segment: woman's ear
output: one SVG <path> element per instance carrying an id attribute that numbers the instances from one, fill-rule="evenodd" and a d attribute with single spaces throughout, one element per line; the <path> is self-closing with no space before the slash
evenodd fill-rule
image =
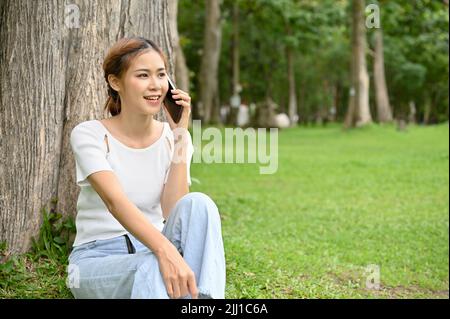
<path id="1" fill-rule="evenodd" d="M 116 91 L 119 92 L 120 90 L 120 86 L 119 79 L 115 76 L 111 74 L 109 75 L 108 76 L 108 82 L 111 87 Z"/>

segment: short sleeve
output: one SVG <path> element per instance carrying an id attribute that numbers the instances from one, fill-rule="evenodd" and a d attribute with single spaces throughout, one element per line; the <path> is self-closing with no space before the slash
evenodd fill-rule
<path id="1" fill-rule="evenodd" d="M 192 184 L 191 179 L 190 172 L 190 168 L 192 157 L 193 157 L 194 149 L 191 136 L 190 134 L 191 133 L 187 134 L 188 140 L 188 146 L 186 154 L 187 162 L 186 160 L 187 166 L 187 179 L 189 187 Z M 171 158 L 173 157 L 174 153 L 174 146 L 173 135 L 171 135 L 169 141 L 170 145 L 169 147 L 171 151 Z M 170 171 L 171 164 L 170 163 L 169 167 L 166 172 L 164 180 L 164 184 L 166 184 Z"/>
<path id="2" fill-rule="evenodd" d="M 106 158 L 106 145 L 103 145 L 104 141 L 101 137 L 101 135 L 92 128 L 90 128 L 86 125 L 82 125 L 78 124 L 72 131 L 70 137 L 70 142 L 75 159 L 76 165 L 76 181 L 79 186 L 86 186 L 90 184 L 86 179 L 88 176 L 95 172 L 106 170 L 113 171 L 109 163 Z"/>

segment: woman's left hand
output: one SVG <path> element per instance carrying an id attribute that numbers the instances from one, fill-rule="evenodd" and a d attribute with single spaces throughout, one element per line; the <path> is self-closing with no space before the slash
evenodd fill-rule
<path id="1" fill-rule="evenodd" d="M 178 123 L 175 123 L 169 113 L 165 105 L 163 104 L 167 117 L 169 124 L 172 130 L 179 128 L 183 128 L 188 129 L 190 113 L 191 113 L 191 98 L 189 94 L 179 89 L 174 89 L 176 90 L 172 90 L 173 97 L 176 102 L 179 106 L 183 108 L 181 117 Z"/>

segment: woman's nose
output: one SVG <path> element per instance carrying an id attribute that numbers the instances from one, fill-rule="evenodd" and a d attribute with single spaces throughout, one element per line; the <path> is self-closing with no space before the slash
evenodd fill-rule
<path id="1" fill-rule="evenodd" d="M 149 86 L 149 88 L 156 89 L 161 89 L 161 84 L 158 78 L 156 77 L 150 77 Z"/>

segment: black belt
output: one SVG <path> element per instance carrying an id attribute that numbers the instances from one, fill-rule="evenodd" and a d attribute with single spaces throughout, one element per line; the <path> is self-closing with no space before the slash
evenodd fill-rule
<path id="1" fill-rule="evenodd" d="M 128 250 L 129 255 L 130 254 L 134 254 L 136 252 L 135 248 L 132 243 L 130 239 L 126 233 L 124 236 L 125 238 Z"/>

